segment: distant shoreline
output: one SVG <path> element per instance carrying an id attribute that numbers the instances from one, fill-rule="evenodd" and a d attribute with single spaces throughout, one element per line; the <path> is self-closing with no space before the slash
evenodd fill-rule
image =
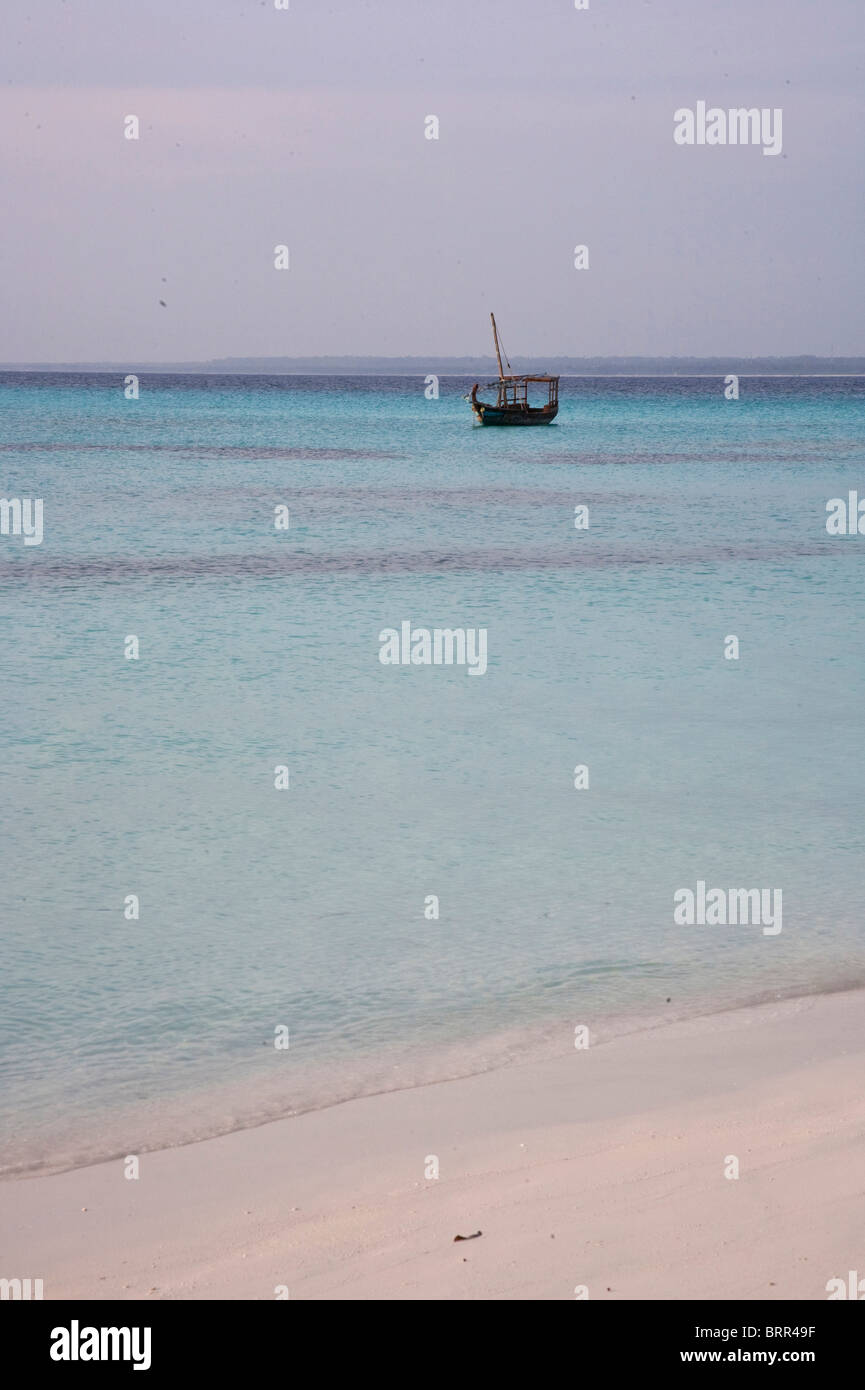
<path id="1" fill-rule="evenodd" d="M 305 379 L 317 377 L 323 380 L 356 380 L 366 376 L 372 381 L 384 378 L 411 380 L 425 380 L 421 373 L 380 371 L 358 372 L 339 371 L 327 372 L 283 372 L 174 369 L 168 368 L 139 368 L 136 373 L 139 377 L 223 377 L 236 379 L 275 378 L 279 377 Z M 655 380 L 664 381 L 712 380 L 725 377 L 726 373 L 581 373 L 558 372 L 557 376 L 564 380 L 623 381 Z M 86 376 L 123 377 L 128 373 L 126 368 L 71 368 L 20 368 L 14 369 L 0 368 L 0 381 L 7 376 Z M 809 373 L 737 372 L 736 376 L 741 380 L 848 380 L 865 379 L 865 372 L 819 372 Z M 453 373 L 441 371 L 433 374 L 440 380 L 473 380 L 481 377 L 495 379 L 495 369 L 490 373 Z"/>
<path id="2" fill-rule="evenodd" d="M 497 367 L 494 358 L 444 357 L 431 354 L 428 358 L 341 357 L 216 359 L 203 362 L 146 362 L 0 363 L 0 374 L 107 374 L 277 376 L 391 376 L 424 377 L 430 374 L 453 377 L 497 376 Z M 515 372 L 551 372 L 565 377 L 624 378 L 691 378 L 724 376 L 732 372 L 741 377 L 840 377 L 865 376 L 865 357 L 820 357 L 803 355 L 784 357 L 730 357 L 719 358 L 565 357 L 523 357 L 512 367 Z"/>

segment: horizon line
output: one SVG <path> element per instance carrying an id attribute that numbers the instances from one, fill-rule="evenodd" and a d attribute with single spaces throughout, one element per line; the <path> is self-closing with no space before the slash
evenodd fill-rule
<path id="1" fill-rule="evenodd" d="M 218 374 L 235 375 L 353 375 L 352 367 L 361 368 L 360 374 L 463 376 L 490 371 L 495 375 L 496 365 L 494 358 L 444 355 L 409 356 L 370 354 L 324 354 L 303 356 L 253 357 L 148 361 L 134 365 L 107 360 L 0 363 L 0 373 L 45 374 L 74 372 L 98 375 L 138 373 L 184 375 Z M 684 376 L 712 376 L 725 369 L 738 375 L 807 376 L 857 376 L 865 373 L 865 355 L 761 354 L 748 357 L 723 356 L 613 355 L 575 357 L 551 354 L 543 358 L 524 356 L 519 360 L 529 371 L 542 364 L 561 376 L 641 376 L 640 366 L 666 366 L 674 370 L 652 371 L 652 375 Z M 696 370 L 675 370 L 678 365 Z M 735 370 L 736 360 L 742 365 Z"/>

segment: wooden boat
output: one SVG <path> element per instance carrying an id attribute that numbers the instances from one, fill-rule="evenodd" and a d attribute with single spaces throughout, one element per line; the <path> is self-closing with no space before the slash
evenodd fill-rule
<path id="1" fill-rule="evenodd" d="M 488 384 L 489 388 L 495 387 L 497 392 L 495 404 L 478 399 L 479 383 L 474 385 L 470 396 L 465 397 L 471 404 L 476 419 L 483 425 L 534 425 L 547 424 L 554 420 L 558 412 L 558 389 L 559 377 L 550 375 L 526 375 L 504 374 L 495 317 L 490 314 L 499 373 L 498 381 Z M 533 384 L 543 384 L 547 389 L 547 401 L 540 405 L 530 405 L 528 399 L 529 387 Z"/>

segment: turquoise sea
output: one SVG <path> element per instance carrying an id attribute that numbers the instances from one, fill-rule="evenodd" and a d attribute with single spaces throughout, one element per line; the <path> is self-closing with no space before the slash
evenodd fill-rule
<path id="1" fill-rule="evenodd" d="M 0 375 L 2 496 L 44 499 L 42 545 L 0 535 L 3 853 L 0 1114 L 3 1172 L 52 1168 L 160 1147 L 361 1094 L 572 1048 L 577 1024 L 601 1042 L 613 1032 L 743 1002 L 865 983 L 862 885 L 865 675 L 865 537 L 826 534 L 826 501 L 865 488 L 865 380 L 742 378 L 740 400 L 725 400 L 722 379 L 563 379 L 559 420 L 548 429 L 478 429 L 462 396 L 472 382 L 442 377 L 440 399 L 426 400 L 423 378 L 141 376 L 139 400 L 125 400 L 122 375 Z M 419 628 L 486 628 L 490 666 L 481 678 L 458 666 L 382 666 L 378 633 L 406 621 Z M 674 925 L 673 893 L 703 880 L 711 887 L 783 889 L 783 927 Z M 274 529 L 277 506 L 290 508 L 290 529 Z M 589 768 L 589 788 L 574 788 L 575 766 Z M 728 636 L 739 637 L 739 660 L 724 659 Z M 573 526 L 578 505 L 589 507 L 588 530 Z M 275 789 L 276 767 L 289 769 L 289 789 Z"/>

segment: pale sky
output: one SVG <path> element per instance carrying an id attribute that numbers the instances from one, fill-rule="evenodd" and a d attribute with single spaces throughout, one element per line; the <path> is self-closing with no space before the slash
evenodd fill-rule
<path id="1" fill-rule="evenodd" d="M 567 0 L 294 0 L 286 13 L 264 0 L 11 0 L 3 12 L 0 148 L 4 210 L 0 230 L 0 362 L 100 360 L 131 364 L 238 356 L 488 354 L 488 310 L 495 310 L 512 356 L 865 354 L 862 251 L 865 228 L 865 0 L 592 0 L 586 13 Z M 704 99 L 709 106 L 783 109 L 783 152 L 767 158 L 758 147 L 679 147 L 673 141 L 673 112 Z M 289 245 L 290 270 L 272 267 L 277 244 Z M 589 247 L 589 270 L 574 270 L 575 245 Z M 124 139 L 124 117 L 140 119 L 140 140 Z M 426 116 L 438 116 L 439 140 L 424 138 Z"/>

